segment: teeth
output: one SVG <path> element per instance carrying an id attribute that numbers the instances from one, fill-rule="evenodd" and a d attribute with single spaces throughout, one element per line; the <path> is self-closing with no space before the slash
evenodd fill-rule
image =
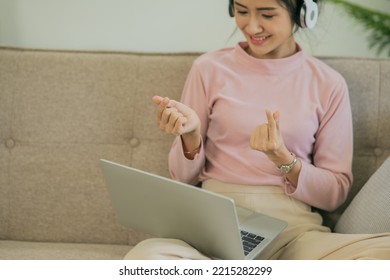
<path id="1" fill-rule="evenodd" d="M 265 40 L 268 36 L 265 36 L 261 37 L 251 37 L 256 41 L 261 41 Z"/>

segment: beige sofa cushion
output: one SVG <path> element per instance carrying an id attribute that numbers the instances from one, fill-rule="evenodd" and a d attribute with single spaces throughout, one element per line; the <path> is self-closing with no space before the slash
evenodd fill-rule
<path id="1" fill-rule="evenodd" d="M 390 156 L 375 173 L 371 177 L 352 201 L 350 205 L 341 216 L 335 228 L 335 231 L 341 233 L 373 233 L 390 232 Z"/>
<path id="2" fill-rule="evenodd" d="M 11 241 L 4 241 L 0 240 L 0 260 L 118 260 L 122 259 L 133 246 L 121 245 L 88 244 L 65 243 L 35 242 Z"/>

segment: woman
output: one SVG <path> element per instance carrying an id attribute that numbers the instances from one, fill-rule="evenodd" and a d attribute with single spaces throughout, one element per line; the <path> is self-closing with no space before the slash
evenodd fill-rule
<path id="1" fill-rule="evenodd" d="M 317 3 L 310 0 L 230 0 L 229 11 L 246 40 L 235 47 L 204 54 L 195 61 L 187 79 L 180 102 L 157 96 L 152 99 L 157 106 L 157 117 L 160 129 L 169 134 L 177 135 L 169 155 L 169 164 L 171 175 L 174 179 L 191 184 L 201 183 L 203 188 L 232 197 L 238 205 L 288 221 L 289 225 L 276 242 L 262 257 L 274 259 L 327 259 L 390 258 L 390 235 L 344 235 L 331 233 L 329 228 L 323 226 L 321 216 L 312 211 L 312 207 L 330 211 L 335 209 L 345 201 L 352 181 L 351 167 L 353 150 L 352 123 L 347 86 L 342 76 L 320 61 L 305 54 L 295 40 L 293 34 L 298 27 L 314 27 L 318 13 Z M 132 259 L 164 259 L 171 258 L 201 259 L 208 258 L 181 240 L 152 239 L 139 243 L 125 258 Z"/>

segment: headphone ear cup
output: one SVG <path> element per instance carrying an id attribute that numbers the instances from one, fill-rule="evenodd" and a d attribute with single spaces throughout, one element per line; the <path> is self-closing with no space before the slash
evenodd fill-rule
<path id="1" fill-rule="evenodd" d="M 304 2 L 300 12 L 300 19 L 301 27 L 304 28 L 314 28 L 317 22 L 318 18 L 318 13 L 319 13 L 318 9 L 318 5 L 312 0 L 304 0 Z"/>

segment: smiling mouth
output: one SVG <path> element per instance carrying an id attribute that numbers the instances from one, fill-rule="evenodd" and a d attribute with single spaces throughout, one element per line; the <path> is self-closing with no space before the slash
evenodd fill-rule
<path id="1" fill-rule="evenodd" d="M 253 44 L 258 45 L 262 45 L 267 39 L 271 37 L 271 35 L 267 35 L 269 36 L 249 36 L 250 39 Z"/>

